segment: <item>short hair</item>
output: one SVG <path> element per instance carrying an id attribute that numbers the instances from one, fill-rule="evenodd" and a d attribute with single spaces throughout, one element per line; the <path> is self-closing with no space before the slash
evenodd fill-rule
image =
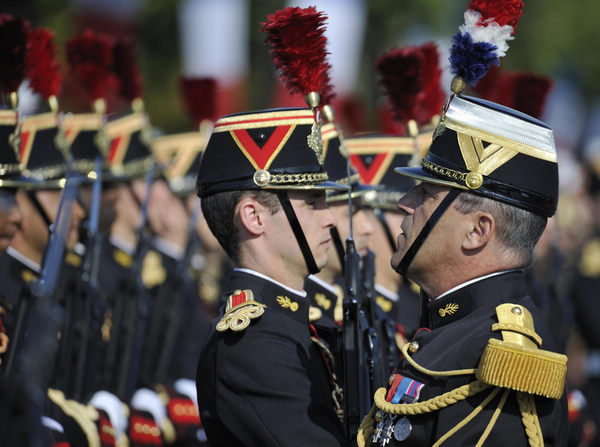
<path id="1" fill-rule="evenodd" d="M 201 208 L 210 230 L 229 257 L 234 262 L 239 261 L 239 234 L 235 225 L 235 208 L 241 199 L 247 197 L 251 197 L 267 208 L 273 214 L 277 213 L 280 208 L 280 203 L 276 193 L 262 190 L 260 191 L 231 191 L 218 193 L 201 198 Z"/>
<path id="2" fill-rule="evenodd" d="M 456 210 L 464 215 L 476 211 L 484 211 L 490 213 L 495 219 L 498 238 L 501 243 L 516 256 L 523 266 L 531 264 L 534 259 L 535 247 L 541 236 L 547 224 L 547 218 L 517 207 L 498 201 L 468 192 L 461 192 L 457 198 L 454 205 Z"/>

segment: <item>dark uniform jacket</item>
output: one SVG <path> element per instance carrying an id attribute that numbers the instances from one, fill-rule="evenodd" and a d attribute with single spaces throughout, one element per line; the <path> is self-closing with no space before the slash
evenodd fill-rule
<path id="1" fill-rule="evenodd" d="M 346 445 L 342 426 L 335 412 L 331 396 L 330 377 L 318 346 L 310 338 L 308 315 L 310 303 L 306 297 L 298 295 L 272 281 L 242 271 L 234 271 L 231 284 L 232 291 L 251 290 L 254 300 L 266 305 L 263 314 L 253 319 L 244 330 L 235 332 L 230 329 L 220 332 L 214 329 L 219 317 L 212 323 L 209 339 L 200 357 L 197 378 L 198 400 L 201 418 L 211 447 L 226 446 L 335 446 Z"/>
<path id="2" fill-rule="evenodd" d="M 496 307 L 504 302 L 522 306 L 531 312 L 537 334 L 543 339 L 540 349 L 556 352 L 556 348 L 549 332 L 531 299 L 527 296 L 523 273 L 519 271 L 511 271 L 474 282 L 429 303 L 427 317 L 430 329 L 420 329 L 414 337 L 408 350 L 412 359 L 420 366 L 435 371 L 444 371 L 477 368 L 482 354 L 490 338 L 502 339 L 500 331 L 492 332 L 492 325 L 497 322 Z M 493 390 L 493 386 L 478 394 L 443 408 L 420 415 L 406 417 L 400 439 L 409 434 L 402 442 L 397 441 L 392 433 L 389 446 L 430 446 L 467 417 Z M 516 397 L 516 391 L 511 390 L 499 416 L 485 442 L 484 446 L 528 446 L 528 442 Z M 544 445 L 566 446 L 567 426 L 566 398 L 564 393 L 561 399 L 557 400 L 535 396 L 535 404 L 544 439 Z M 395 373 L 423 384 L 418 401 L 422 402 L 477 380 L 473 374 L 446 377 L 427 374 L 416 369 L 404 358 Z M 449 446 L 473 446 L 477 443 L 489 423 L 503 393 L 502 388 L 494 399 L 477 415 L 442 444 Z M 394 422 L 400 421 L 404 416 L 395 416 Z"/>

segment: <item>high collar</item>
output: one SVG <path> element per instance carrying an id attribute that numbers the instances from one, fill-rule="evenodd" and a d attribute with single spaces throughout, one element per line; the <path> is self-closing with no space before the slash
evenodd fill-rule
<path id="1" fill-rule="evenodd" d="M 429 328 L 434 329 L 459 320 L 478 310 L 493 309 L 501 303 L 517 301 L 526 294 L 525 274 L 520 270 L 513 270 L 497 275 L 483 278 L 477 281 L 469 283 L 435 300 L 428 303 Z"/>
<path id="2" fill-rule="evenodd" d="M 277 311 L 303 324 L 308 325 L 308 317 L 310 302 L 306 297 L 266 277 L 258 276 L 248 271 L 242 271 L 236 268 L 232 273 L 230 286 L 232 291 L 248 289 L 252 291 L 255 300 L 264 304 L 270 309 Z"/>

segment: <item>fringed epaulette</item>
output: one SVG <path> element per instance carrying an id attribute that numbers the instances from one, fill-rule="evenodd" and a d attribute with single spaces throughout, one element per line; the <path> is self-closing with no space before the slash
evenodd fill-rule
<path id="1" fill-rule="evenodd" d="M 222 332 L 230 329 L 233 331 L 241 331 L 247 328 L 252 320 L 261 316 L 264 312 L 265 305 L 254 300 L 252 290 L 246 289 L 244 290 L 236 290 L 228 299 L 225 313 L 217 325 L 215 330 Z"/>
<path id="2" fill-rule="evenodd" d="M 564 355 L 540 349 L 542 340 L 535 331 L 532 315 L 524 306 L 507 303 L 496 307 L 498 322 L 492 325 L 492 331 L 501 331 L 502 340 L 490 339 L 481 358 L 476 375 L 477 379 L 487 384 L 557 399 L 561 397 L 564 389 L 568 358 Z"/>

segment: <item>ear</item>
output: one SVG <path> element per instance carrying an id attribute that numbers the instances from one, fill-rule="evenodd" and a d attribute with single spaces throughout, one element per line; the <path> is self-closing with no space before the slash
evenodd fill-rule
<path id="1" fill-rule="evenodd" d="M 237 219 L 242 228 L 251 234 L 257 236 L 263 233 L 265 229 L 265 208 L 252 197 L 243 197 L 238 203 L 236 207 L 236 213 Z"/>
<path id="2" fill-rule="evenodd" d="M 463 250 L 475 250 L 483 248 L 488 244 L 495 232 L 495 219 L 490 213 L 479 211 L 469 214 L 471 218 L 468 223 L 469 226 L 462 243 Z"/>

